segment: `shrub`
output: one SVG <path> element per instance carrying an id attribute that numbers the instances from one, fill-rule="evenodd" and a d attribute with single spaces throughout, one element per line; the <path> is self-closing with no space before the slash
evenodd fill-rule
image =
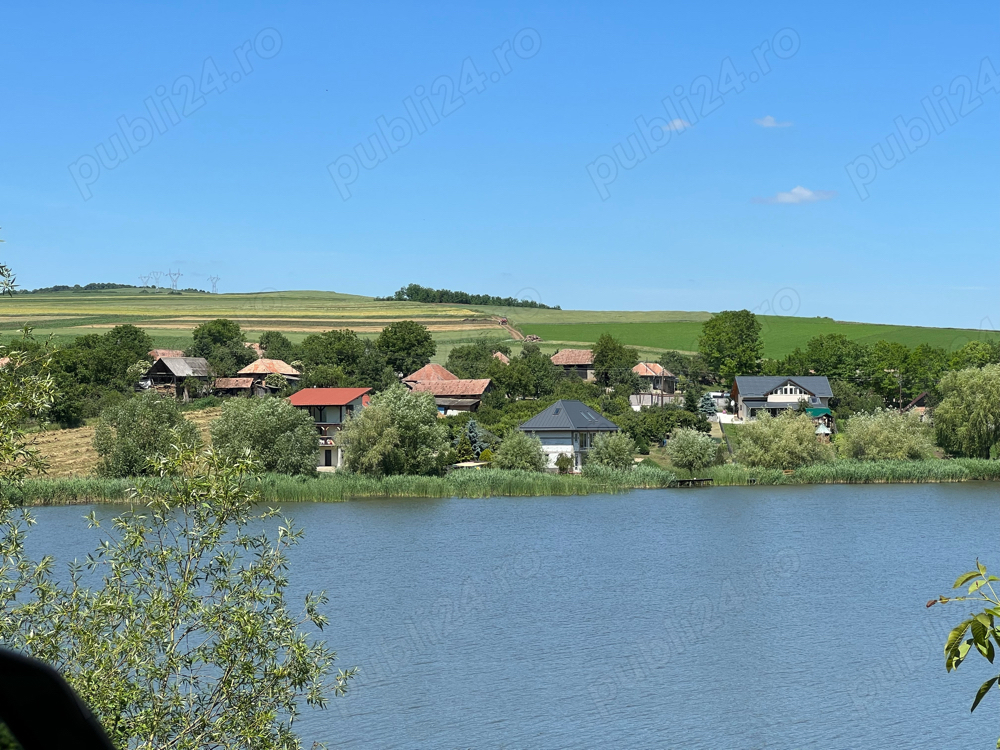
<path id="1" fill-rule="evenodd" d="M 560 453 L 555 461 L 555 465 L 559 474 L 567 474 L 574 465 L 574 461 L 573 457 L 565 453 Z"/>
<path id="2" fill-rule="evenodd" d="M 491 450 L 488 448 L 481 452 L 478 460 L 482 462 L 492 462 L 494 459 L 494 455 Z"/>
<path id="3" fill-rule="evenodd" d="M 378 476 L 401 474 L 429 474 L 439 470 L 437 455 L 445 453 L 447 446 L 446 430 L 440 422 L 434 398 L 430 393 L 411 392 L 398 381 L 372 398 L 370 404 L 346 422 L 338 438 L 345 451 L 345 463 L 350 471 Z"/>
<path id="4" fill-rule="evenodd" d="M 250 462 L 182 449 L 161 460 L 162 477 L 144 481 L 130 496 L 130 506 L 112 519 L 92 555 L 88 555 L 88 574 L 81 575 L 82 565 L 70 564 L 67 577 L 58 581 L 49 558 L 30 579 L 33 593 L 5 606 L 0 631 L 4 645 L 43 660 L 58 669 L 100 721 L 116 748 L 300 748 L 295 720 L 304 704 L 324 706 L 329 693 L 342 694 L 355 671 L 333 671 L 334 652 L 303 625 L 326 626 L 324 594 L 305 594 L 301 612 L 289 599 L 288 549 L 300 541 L 303 532 L 274 511 L 262 509 L 259 485 Z M 21 536 L 6 548 L 5 589 L 11 557 L 27 571 L 37 568 L 24 556 Z M 88 517 L 91 528 L 102 526 L 95 513 Z"/>
<path id="5" fill-rule="evenodd" d="M 313 474 L 316 470 L 318 439 L 314 421 L 307 412 L 296 408 L 282 398 L 239 398 L 227 400 L 223 407 L 221 416 L 211 424 L 213 446 L 220 454 L 233 460 L 249 451 L 260 463 L 264 470 L 286 474 Z"/>
<path id="6" fill-rule="evenodd" d="M 815 435 L 816 426 L 807 415 L 791 410 L 785 410 L 777 418 L 765 413 L 741 428 L 737 460 L 747 466 L 774 469 L 793 469 L 809 464 L 831 460 L 833 456 L 832 446 L 820 442 Z"/>
<path id="7" fill-rule="evenodd" d="M 503 440 L 496 453 L 496 458 L 492 465 L 496 468 L 510 470 L 518 470 L 540 472 L 546 468 L 547 461 L 539 439 L 519 430 L 514 430 Z"/>
<path id="8" fill-rule="evenodd" d="M 934 447 L 931 427 L 921 421 L 915 412 L 904 413 L 896 411 L 879 409 L 869 414 L 859 413 L 851 417 L 843 427 L 835 442 L 838 454 L 843 458 L 871 461 L 892 460 L 919 460 L 934 457 Z"/>
<path id="9" fill-rule="evenodd" d="M 667 442 L 666 450 L 673 464 L 679 468 L 691 471 L 702 469 L 714 463 L 717 453 L 716 443 L 710 436 L 698 431 L 690 429 L 681 429 L 676 431 L 671 439 Z"/>
<path id="10" fill-rule="evenodd" d="M 175 399 L 161 396 L 152 390 L 107 407 L 101 414 L 92 443 L 101 458 L 97 471 L 101 476 L 120 477 L 147 475 L 153 471 L 151 460 L 167 454 L 172 444 L 196 444 L 201 441 L 197 428 L 183 417 L 179 404 Z"/>
<path id="11" fill-rule="evenodd" d="M 598 465 L 621 470 L 630 470 L 634 465 L 634 458 L 636 451 L 636 444 L 629 435 L 623 432 L 598 434 L 588 455 L 588 463 L 593 463 Z"/>

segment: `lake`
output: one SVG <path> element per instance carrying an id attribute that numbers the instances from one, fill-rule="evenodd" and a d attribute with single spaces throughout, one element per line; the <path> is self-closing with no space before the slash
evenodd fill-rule
<path id="1" fill-rule="evenodd" d="M 290 506 L 286 509 L 308 533 L 292 560 L 293 597 L 321 588 L 330 594 L 328 640 L 338 652 L 337 666 L 362 668 L 346 698 L 333 700 L 326 711 L 307 710 L 298 727 L 308 742 L 318 738 L 338 747 L 421 748 L 626 747 L 786 749 L 813 748 L 993 748 L 1000 730 L 997 694 L 970 715 L 975 690 L 991 674 L 978 654 L 950 676 L 944 670 L 943 647 L 946 632 L 968 612 L 959 605 L 924 607 L 979 559 L 1000 569 L 1000 484 L 970 484 L 719 488 L 639 491 L 615 496 L 370 501 Z M 81 518 L 89 507 L 39 508 L 30 549 L 83 557 L 96 540 Z"/>

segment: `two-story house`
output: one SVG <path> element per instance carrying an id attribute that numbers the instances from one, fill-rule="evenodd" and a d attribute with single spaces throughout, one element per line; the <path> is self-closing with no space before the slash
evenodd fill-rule
<path id="1" fill-rule="evenodd" d="M 566 454 L 574 459 L 574 470 L 580 470 L 596 436 L 601 433 L 615 432 L 619 430 L 618 426 L 578 400 L 560 400 L 529 420 L 518 426 L 520 430 L 540 439 L 547 461 L 547 468 L 555 469 L 557 457 L 561 454 Z"/>
<path id="2" fill-rule="evenodd" d="M 805 400 L 811 410 L 828 410 L 829 400 L 833 395 L 827 376 L 736 376 L 731 393 L 731 399 L 735 406 L 736 416 L 744 421 L 752 419 L 763 411 L 776 417 L 781 411 L 798 408 L 799 402 Z"/>
<path id="3" fill-rule="evenodd" d="M 332 471 L 343 465 L 343 450 L 337 443 L 337 434 L 350 416 L 368 404 L 370 388 L 305 388 L 292 394 L 288 399 L 293 406 L 309 411 L 316 425 L 318 433 L 318 455 L 317 466 L 320 471 Z"/>

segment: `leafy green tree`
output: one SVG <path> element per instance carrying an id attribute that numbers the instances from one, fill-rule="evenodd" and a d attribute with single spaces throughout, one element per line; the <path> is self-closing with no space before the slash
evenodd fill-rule
<path id="1" fill-rule="evenodd" d="M 321 610 L 327 601 L 323 594 L 307 594 L 301 614 L 294 612 L 288 601 L 288 552 L 303 536 L 289 518 L 274 522 L 275 510 L 262 511 L 259 482 L 249 461 L 182 448 L 159 460 L 159 481 L 140 484 L 129 509 L 113 519 L 109 530 L 87 562 L 88 576 L 74 563 L 65 584 L 54 579 L 52 557 L 42 560 L 31 597 L 23 597 L 8 607 L 0 626 L 3 643 L 56 666 L 99 719 L 116 747 L 140 750 L 177 750 L 301 748 L 293 723 L 304 703 L 324 707 L 331 691 L 342 695 L 356 670 L 331 672 L 335 655 L 323 641 L 302 630 L 309 624 L 321 629 L 329 622 Z M 100 527 L 96 513 L 90 513 L 90 527 Z"/>
<path id="2" fill-rule="evenodd" d="M 224 403 L 221 416 L 211 423 L 212 444 L 218 453 L 233 460 L 247 453 L 253 456 L 265 471 L 294 475 L 299 474 L 311 475 L 317 471 L 318 438 L 314 420 L 306 410 L 296 408 L 283 398 L 240 398 L 228 400 Z"/>
<path id="3" fill-rule="evenodd" d="M 587 462 L 593 464 L 621 470 L 630 470 L 634 465 L 634 457 L 637 451 L 635 441 L 626 433 L 619 431 L 608 433 L 601 433 L 596 436 L 592 447 L 587 455 Z"/>
<path id="4" fill-rule="evenodd" d="M 437 348 L 428 328 L 412 320 L 404 320 L 390 324 L 383 329 L 375 341 L 376 345 L 386 356 L 388 364 L 394 371 L 405 376 L 428 364 L 436 352 Z"/>
<path id="5" fill-rule="evenodd" d="M 495 352 L 500 352 L 507 356 L 511 353 L 510 347 L 497 340 L 482 335 L 472 343 L 455 347 L 450 351 L 445 367 L 451 372 L 460 378 L 469 379 L 475 379 L 487 377 L 491 367 L 497 362 L 493 356 Z"/>
<path id="6" fill-rule="evenodd" d="M 102 412 L 92 441 L 101 460 L 97 469 L 100 475 L 114 477 L 132 477 L 146 475 L 155 470 L 151 460 L 167 454 L 172 446 L 179 443 L 197 444 L 200 438 L 196 426 L 185 419 L 176 400 L 168 397 L 162 397 L 153 391 L 148 391 L 108 407 Z"/>
<path id="7" fill-rule="evenodd" d="M 264 381 L 265 386 L 276 391 L 281 392 L 289 388 L 289 381 L 280 373 L 272 372 L 267 375 Z"/>
<path id="8" fill-rule="evenodd" d="M 991 448 L 1000 444 L 1000 365 L 986 365 L 981 368 L 973 368 L 945 373 L 938 387 L 943 399 L 933 412 L 933 420 L 938 444 L 949 453 L 971 457 L 990 458 Z"/>
<path id="9" fill-rule="evenodd" d="M 919 460 L 932 458 L 934 454 L 933 430 L 930 425 L 920 421 L 919 415 L 914 412 L 903 412 L 881 409 L 869 414 L 858 414 L 849 419 L 842 427 L 835 440 L 836 451 L 843 458 L 872 461 L 889 460 Z"/>
<path id="10" fill-rule="evenodd" d="M 957 589 L 967 586 L 966 595 L 954 597 L 941 596 L 927 603 L 928 608 L 938 603 L 959 602 L 974 602 L 984 608 L 979 612 L 972 613 L 949 633 L 944 648 L 946 672 L 960 668 L 969 653 L 976 651 L 992 665 L 1000 648 L 1000 628 L 996 619 L 1000 616 L 1000 597 L 992 585 L 1000 579 L 988 573 L 988 569 L 976 560 L 977 569 L 964 574 L 957 579 L 952 588 Z M 1000 674 L 989 678 L 979 687 L 970 710 L 975 710 L 994 686 L 1000 690 Z M 1000 738 L 996 745 L 1000 749 Z"/>
<path id="11" fill-rule="evenodd" d="M 882 397 L 866 386 L 849 381 L 848 380 L 830 380 L 831 390 L 833 395 L 829 402 L 830 407 L 838 421 L 845 420 L 859 413 L 872 413 L 886 405 Z"/>
<path id="12" fill-rule="evenodd" d="M 306 370 L 299 382 L 301 387 L 305 388 L 314 387 L 346 387 L 349 381 L 348 377 L 342 368 L 338 366 L 319 365 L 306 369 Z"/>
<path id="13" fill-rule="evenodd" d="M 221 318 L 198 325 L 192 332 L 193 343 L 190 349 L 186 352 L 187 356 L 209 358 L 218 346 L 229 346 L 236 343 L 242 346 L 245 342 L 245 337 L 239 324 L 232 320 Z"/>
<path id="14" fill-rule="evenodd" d="M 239 324 L 229 319 L 217 319 L 197 326 L 192 333 L 193 345 L 185 351 L 186 356 L 206 358 L 215 375 L 221 377 L 230 377 L 257 359 L 256 353 L 245 345 L 245 336 Z"/>
<path id="15" fill-rule="evenodd" d="M 504 438 L 496 452 L 492 467 L 507 470 L 518 470 L 540 472 L 545 470 L 547 461 L 539 438 L 528 434 L 520 430 L 514 429 Z"/>
<path id="16" fill-rule="evenodd" d="M 628 433 L 638 444 L 659 445 L 676 429 L 686 428 L 706 433 L 710 432 L 711 426 L 703 415 L 686 411 L 672 404 L 661 406 L 644 406 L 637 412 L 631 409 L 610 418 L 624 431 Z"/>
<path id="17" fill-rule="evenodd" d="M 278 331 L 270 331 L 265 331 L 261 334 L 259 343 L 266 357 L 270 359 L 277 359 L 290 363 L 297 358 L 298 353 L 295 346 L 288 338 Z"/>
<path id="18" fill-rule="evenodd" d="M 717 374 L 728 387 L 737 375 L 753 375 L 758 373 L 763 352 L 762 327 L 755 314 L 747 310 L 724 311 L 714 315 L 703 324 L 698 344 L 699 351 L 709 370 Z"/>
<path id="19" fill-rule="evenodd" d="M 677 429 L 667 444 L 666 449 L 673 465 L 691 472 L 702 469 L 713 464 L 717 453 L 716 443 L 708 434 L 691 429 Z"/>
<path id="20" fill-rule="evenodd" d="M 747 466 L 774 469 L 795 469 L 805 465 L 832 460 L 833 456 L 832 446 L 820 442 L 815 435 L 816 426 L 808 416 L 795 410 L 785 410 L 777 418 L 765 413 L 741 427 L 739 435 L 739 446 L 736 457 L 738 462 Z"/>
<path id="21" fill-rule="evenodd" d="M 353 330 L 343 329 L 308 335 L 301 344 L 301 349 L 303 362 L 308 366 L 326 365 L 331 366 L 339 366 L 347 372 L 354 368 L 364 352 L 364 342 Z"/>
<path id="22" fill-rule="evenodd" d="M 430 474 L 437 470 L 436 456 L 447 448 L 446 430 L 440 422 L 433 395 L 425 392 L 412 392 L 398 382 L 372 397 L 370 404 L 346 422 L 338 438 L 345 451 L 345 461 L 349 470 L 360 473 L 376 475 L 411 474 Z"/>
<path id="23" fill-rule="evenodd" d="M 958 370 L 982 367 L 989 364 L 1000 364 L 1000 341 L 994 340 L 975 340 L 967 343 L 952 353 L 949 363 L 949 369 Z"/>
<path id="24" fill-rule="evenodd" d="M 308 374 L 322 366 L 333 369 L 324 373 L 328 376 L 337 369 L 344 374 L 344 382 L 337 385 L 347 387 L 370 387 L 378 392 L 399 381 L 396 374 L 388 364 L 385 354 L 371 341 L 362 340 L 353 330 L 343 329 L 307 336 L 301 346 L 302 357 L 306 370 L 307 381 L 318 379 L 318 375 L 314 377 Z M 304 384 L 313 385 L 312 381 Z"/>
<path id="25" fill-rule="evenodd" d="M 592 348 L 595 379 L 598 384 L 607 387 L 614 387 L 620 384 L 626 385 L 629 394 L 638 392 L 641 388 L 641 379 L 631 370 L 638 362 L 638 354 L 635 349 L 625 346 L 608 333 L 600 335 L 597 341 Z"/>

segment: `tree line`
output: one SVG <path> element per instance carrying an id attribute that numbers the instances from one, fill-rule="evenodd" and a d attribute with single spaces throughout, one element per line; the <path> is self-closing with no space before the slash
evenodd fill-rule
<path id="1" fill-rule="evenodd" d="M 558 306 L 551 306 L 529 299 L 520 299 L 481 294 L 471 294 L 466 292 L 443 289 L 435 289 L 415 284 L 408 284 L 389 297 L 376 297 L 375 301 L 403 301 L 427 303 L 448 303 L 466 305 L 478 305 L 502 307 L 519 307 L 543 309 L 562 309 Z"/>

